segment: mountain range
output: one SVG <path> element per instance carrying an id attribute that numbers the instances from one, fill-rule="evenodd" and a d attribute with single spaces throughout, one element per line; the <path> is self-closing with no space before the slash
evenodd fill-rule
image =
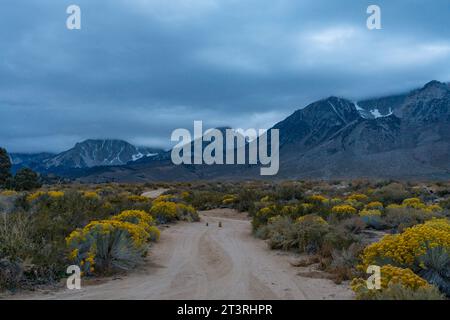
<path id="1" fill-rule="evenodd" d="M 446 83 L 431 81 L 421 88 L 408 93 L 358 101 L 353 101 L 337 97 L 331 97 L 317 101 L 297 111 L 272 127 L 280 131 L 280 171 L 275 178 L 284 179 L 312 178 L 319 179 L 360 178 L 433 179 L 450 179 L 450 86 Z M 170 151 L 146 148 L 139 148 L 118 140 L 88 140 L 59 155 L 41 154 L 31 155 L 11 154 L 15 166 L 28 165 L 41 172 L 55 172 L 72 176 L 82 181 L 96 182 L 113 181 L 185 180 L 212 179 L 246 179 L 259 178 L 259 166 L 239 165 L 186 165 L 174 166 L 170 160 Z"/>
<path id="2" fill-rule="evenodd" d="M 150 158 L 155 157 L 165 151 L 160 149 L 145 147 L 137 147 L 125 141 L 112 139 L 106 139 L 98 140 L 91 139 L 76 143 L 74 147 L 68 150 L 58 154 L 46 153 L 28 154 L 14 153 L 10 154 L 14 172 L 21 167 L 30 167 L 35 170 L 42 173 L 49 173 L 70 174 L 76 172 L 80 173 L 84 170 L 93 167 L 125 165 L 132 162 L 145 158 Z"/>

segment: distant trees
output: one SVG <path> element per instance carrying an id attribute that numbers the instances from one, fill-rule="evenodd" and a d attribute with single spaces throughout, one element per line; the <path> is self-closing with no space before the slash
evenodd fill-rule
<path id="1" fill-rule="evenodd" d="M 14 178 L 14 189 L 17 191 L 27 191 L 39 188 L 41 187 L 41 183 L 40 183 L 38 174 L 32 170 L 28 168 L 21 168 L 16 174 Z"/>
<path id="2" fill-rule="evenodd" d="M 27 191 L 42 187 L 41 186 L 39 175 L 32 170 L 28 168 L 23 168 L 18 171 L 14 177 L 12 176 L 11 171 L 11 162 L 9 156 L 7 152 L 4 148 L 0 148 L 0 189 L 10 189 L 12 188 L 18 191 Z"/>
<path id="3" fill-rule="evenodd" d="M 9 156 L 6 150 L 2 148 L 0 148 L 0 189 L 2 188 L 6 189 L 11 187 L 12 180 L 11 169 L 11 164 Z"/>

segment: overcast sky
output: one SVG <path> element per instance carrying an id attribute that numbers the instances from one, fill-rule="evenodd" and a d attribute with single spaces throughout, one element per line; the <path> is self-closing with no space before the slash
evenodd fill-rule
<path id="1" fill-rule="evenodd" d="M 356 99 L 400 92 L 421 86 L 431 80 L 450 81 L 450 1 L 405 0 L 401 1 L 235 0 L 2 0 L 0 15 L 0 145 L 13 152 L 61 151 L 86 138 L 120 138 L 139 145 L 170 147 L 170 133 L 176 128 L 192 128 L 194 120 L 203 120 L 206 127 L 228 126 L 246 128 L 267 128 L 315 100 L 333 95 Z M 82 13 L 81 30 L 67 30 L 66 25 L 66 8 L 71 4 L 80 5 Z M 382 30 L 368 30 L 366 26 L 367 8 L 371 3 L 381 6 Z"/>

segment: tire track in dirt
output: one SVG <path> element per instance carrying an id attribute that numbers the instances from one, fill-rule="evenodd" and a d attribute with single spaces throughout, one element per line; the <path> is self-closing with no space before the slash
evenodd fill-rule
<path id="1" fill-rule="evenodd" d="M 81 290 L 72 291 L 65 289 L 27 294 L 20 294 L 10 297 L 16 299 L 351 299 L 352 295 L 348 287 L 343 285 L 337 285 L 326 279 L 315 279 L 298 276 L 298 270 L 290 265 L 291 254 L 269 250 L 264 242 L 251 236 L 251 223 L 244 215 L 228 209 L 217 209 L 201 212 L 202 221 L 197 223 L 180 223 L 163 229 L 160 241 L 151 248 L 146 263 L 131 273 L 116 280 L 108 279 L 97 285 L 83 285 Z M 222 227 L 218 227 L 219 221 L 222 222 Z"/>

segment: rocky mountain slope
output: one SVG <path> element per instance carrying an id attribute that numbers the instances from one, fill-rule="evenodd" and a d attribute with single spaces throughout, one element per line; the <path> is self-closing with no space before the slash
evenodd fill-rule
<path id="1" fill-rule="evenodd" d="M 72 169 L 83 169 L 101 166 L 113 166 L 122 165 L 145 158 L 151 158 L 156 156 L 163 152 L 163 150 L 144 147 L 137 147 L 125 141 L 119 140 L 96 140 L 90 139 L 76 144 L 73 148 L 58 154 L 50 154 L 46 153 L 26 155 L 28 154 L 11 154 L 12 163 L 16 167 L 27 166 L 41 172 L 68 172 Z"/>

